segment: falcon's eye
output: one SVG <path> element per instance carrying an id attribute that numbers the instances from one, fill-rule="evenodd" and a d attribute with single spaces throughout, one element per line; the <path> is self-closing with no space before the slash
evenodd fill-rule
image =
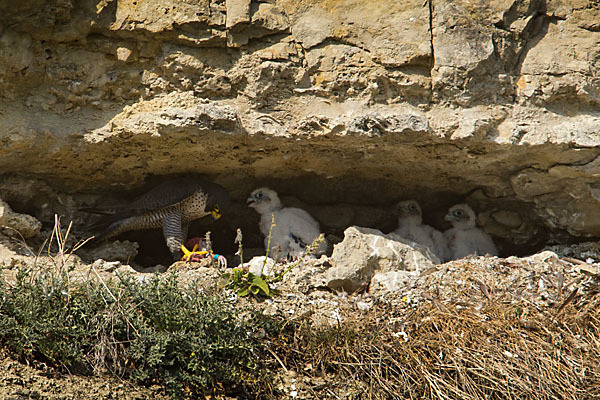
<path id="1" fill-rule="evenodd" d="M 259 199 L 263 197 L 263 193 L 261 192 L 259 192 L 255 194 L 255 198 Z"/>
<path id="2" fill-rule="evenodd" d="M 463 210 L 462 210 L 459 209 L 454 211 L 454 215 L 458 217 L 462 217 L 464 214 Z"/>

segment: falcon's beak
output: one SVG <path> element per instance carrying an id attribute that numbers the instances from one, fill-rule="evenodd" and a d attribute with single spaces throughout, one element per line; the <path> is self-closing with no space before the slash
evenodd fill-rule
<path id="1" fill-rule="evenodd" d="M 411 210 L 407 207 L 398 207 L 397 209 L 398 215 L 403 217 L 407 217 L 415 215 L 418 215 L 418 213 L 415 209 L 415 211 Z"/>
<path id="2" fill-rule="evenodd" d="M 412 210 L 407 208 L 402 211 L 407 215 L 416 216 L 418 216 L 419 214 L 418 210 Z"/>

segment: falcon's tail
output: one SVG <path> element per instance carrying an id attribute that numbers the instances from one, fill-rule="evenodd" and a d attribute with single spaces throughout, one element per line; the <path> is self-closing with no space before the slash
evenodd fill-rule
<path id="1" fill-rule="evenodd" d="M 95 234 L 86 244 L 86 246 L 95 246 L 103 240 L 112 237 L 121 233 L 120 229 L 123 224 L 123 222 L 119 220 L 115 221 L 99 221 L 87 227 L 87 231 L 93 231 L 102 229 L 99 233 Z"/>
<path id="2" fill-rule="evenodd" d="M 79 208 L 78 211 L 80 211 L 85 212 L 90 214 L 105 215 L 113 215 L 115 214 L 115 210 L 109 209 L 93 208 L 89 207 L 90 208 L 87 207 L 83 208 Z"/>
<path id="3" fill-rule="evenodd" d="M 118 227 L 109 226 L 109 227 L 105 229 L 99 233 L 95 234 L 90 233 L 91 229 L 86 229 L 87 234 L 83 237 L 86 238 L 75 245 L 68 248 L 66 252 L 69 253 L 73 252 L 81 248 L 85 248 L 88 249 L 96 246 L 103 240 L 109 237 L 115 232 Z M 117 225 L 116 223 L 112 225 Z"/>

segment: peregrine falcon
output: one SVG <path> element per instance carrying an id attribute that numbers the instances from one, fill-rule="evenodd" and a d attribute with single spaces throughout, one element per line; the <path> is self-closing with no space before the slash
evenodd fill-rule
<path id="1" fill-rule="evenodd" d="M 168 181 L 156 187 L 129 204 L 115 209 L 103 210 L 99 209 L 86 211 L 98 213 L 105 215 L 102 219 L 88 228 L 91 230 L 104 229 L 94 237 L 94 242 L 114 237 L 126 231 L 155 228 L 162 228 L 167 246 L 176 260 L 179 258 L 181 245 L 185 242 L 190 221 L 212 214 L 214 219 L 218 219 L 229 203 L 229 198 L 225 189 L 217 184 L 200 180 L 199 178 L 189 176 Z"/>
<path id="2" fill-rule="evenodd" d="M 401 201 L 397 204 L 398 218 L 398 227 L 393 233 L 426 247 L 442 261 L 446 261 L 449 257 L 449 253 L 446 239 L 441 232 L 428 225 L 422 223 L 422 212 L 418 203 L 414 200 Z"/>
<path id="3" fill-rule="evenodd" d="M 276 192 L 268 188 L 260 188 L 253 191 L 247 201 L 249 207 L 253 208 L 261 215 L 260 224 L 260 229 L 265 238 L 264 240 L 265 250 L 269 252 L 269 255 L 277 260 L 300 257 L 308 246 L 320 235 L 320 228 L 318 222 L 305 211 L 298 208 L 288 207 L 284 208 Z M 327 247 L 325 239 L 313 255 L 319 255 L 324 253 Z M 269 250 L 269 232 L 271 232 L 271 241 Z M 273 218 L 275 224 L 271 228 Z"/>
<path id="4" fill-rule="evenodd" d="M 450 250 L 452 260 L 459 259 L 471 255 L 487 255 L 498 256 L 498 251 L 491 237 L 481 229 L 476 226 L 476 215 L 472 208 L 466 204 L 458 204 L 451 207 L 444 219 L 451 223 L 453 227 L 444 232 L 444 235 L 448 241 L 448 245 Z"/>

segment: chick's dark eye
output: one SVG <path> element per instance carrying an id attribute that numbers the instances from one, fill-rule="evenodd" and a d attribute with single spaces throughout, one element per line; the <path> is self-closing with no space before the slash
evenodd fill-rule
<path id="1" fill-rule="evenodd" d="M 415 209 L 416 211 L 416 206 L 412 204 L 410 206 L 409 204 L 409 209 L 414 211 Z"/>
<path id="2" fill-rule="evenodd" d="M 259 192 L 255 194 L 255 196 L 258 200 L 259 199 L 263 197 L 263 193 L 261 192 Z"/>
<path id="3" fill-rule="evenodd" d="M 459 216 L 459 217 L 463 215 L 463 211 L 461 210 L 456 210 L 454 213 L 455 216 Z"/>

